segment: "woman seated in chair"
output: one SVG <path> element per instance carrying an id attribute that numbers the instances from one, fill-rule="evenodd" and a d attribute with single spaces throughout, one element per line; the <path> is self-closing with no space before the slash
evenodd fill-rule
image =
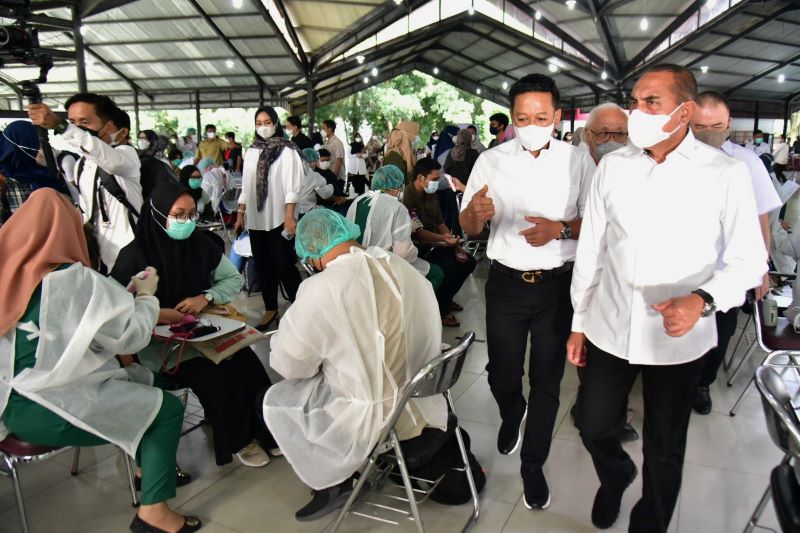
<path id="1" fill-rule="evenodd" d="M 203 178 L 200 170 L 195 165 L 188 165 L 180 169 L 179 175 L 180 183 L 189 190 L 197 205 L 197 211 L 203 220 L 214 220 L 214 211 L 210 197 L 206 191 L 202 189 Z"/>
<path id="2" fill-rule="evenodd" d="M 149 200 L 143 208 L 133 241 L 121 251 L 110 276 L 123 283 L 146 265 L 154 265 L 158 270 L 161 282 L 155 295 L 160 302 L 159 323 L 178 323 L 188 314 L 199 315 L 211 304 L 227 304 L 235 298 L 243 283 L 242 277 L 224 254 L 222 249 L 202 232 L 194 231 L 197 218 L 196 203 L 190 192 L 178 183 L 163 183 L 154 189 Z M 180 386 L 190 388 L 198 397 L 212 428 L 217 465 L 229 464 L 234 453 L 245 466 L 260 467 L 269 463 L 268 449 L 275 455 L 280 453 L 271 437 L 257 408 L 257 394 L 271 383 L 264 367 L 250 348 L 244 348 L 218 365 L 190 346 L 186 345 L 181 356 L 179 350 L 172 351 L 163 362 L 164 341 L 153 339 L 148 346 L 137 353 L 142 364 L 154 371 L 167 370 L 170 378 Z"/>
<path id="3" fill-rule="evenodd" d="M 122 282 L 135 285 L 136 296 L 89 268 L 90 260 L 80 215 L 67 198 L 51 189 L 37 189 L 0 230 L 0 386 L 0 440 L 10 432 L 25 441 L 42 446 L 96 446 L 112 443 L 136 458 L 141 468 L 142 504 L 130 527 L 134 532 L 193 532 L 202 526 L 197 518 L 182 516 L 169 508 L 166 501 L 176 495 L 176 453 L 183 417 L 183 407 L 178 399 L 152 386 L 154 375 L 137 364 L 122 370 L 114 358 L 116 354 L 134 352 L 147 344 L 158 315 L 158 301 L 154 298 L 159 278 L 153 269 L 146 279 L 126 277 Z"/>
<path id="4" fill-rule="evenodd" d="M 298 521 L 315 520 L 343 505 L 352 489 L 353 476 L 371 452 L 389 419 L 404 386 L 426 363 L 441 354 L 441 326 L 432 287 L 421 274 L 404 260 L 379 248 L 362 249 L 357 242 L 359 228 L 332 210 L 321 209 L 310 212 L 298 223 L 295 244 L 297 255 L 318 273 L 302 283 L 294 303 L 286 313 L 271 344 L 270 365 L 286 379 L 269 388 L 264 399 L 264 416 L 278 443 L 301 480 L 315 490 L 313 500 L 295 514 Z M 413 399 L 396 426 L 399 438 L 405 440 L 419 436 L 427 425 L 446 430 L 448 414 L 444 396 Z"/>

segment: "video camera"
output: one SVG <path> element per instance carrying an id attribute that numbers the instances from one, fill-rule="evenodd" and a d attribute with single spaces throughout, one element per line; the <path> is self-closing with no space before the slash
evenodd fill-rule
<path id="1" fill-rule="evenodd" d="M 0 17 L 16 19 L 13 24 L 6 26 L 0 26 L 0 68 L 7 63 L 21 63 L 27 65 L 36 65 L 40 67 L 40 77 L 32 83 L 44 83 L 47 79 L 47 74 L 53 65 L 52 56 L 47 49 L 40 48 L 38 29 L 30 25 L 28 20 L 32 15 L 30 0 L 0 0 Z M 29 82 L 23 82 L 23 91 L 27 92 L 24 84 Z"/>

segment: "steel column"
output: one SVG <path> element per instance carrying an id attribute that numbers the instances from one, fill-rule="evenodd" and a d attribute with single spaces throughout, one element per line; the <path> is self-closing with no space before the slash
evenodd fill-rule
<path id="1" fill-rule="evenodd" d="M 198 142 L 201 138 L 201 133 L 202 129 L 201 124 L 201 112 L 200 95 L 200 91 L 196 90 L 194 94 L 195 96 L 195 101 L 196 123 L 197 134 Z"/>
<path id="2" fill-rule="evenodd" d="M 307 77 L 306 92 L 306 108 L 308 117 L 307 122 L 308 134 L 312 133 L 314 129 L 316 119 L 315 114 L 314 91 L 314 85 L 310 73 Z"/>
<path id="3" fill-rule="evenodd" d="M 134 89 L 133 95 L 134 99 L 134 114 L 137 128 L 137 132 L 141 131 L 140 117 L 139 110 L 140 112 L 139 101 L 139 94 L 138 90 Z"/>
<path id="4" fill-rule="evenodd" d="M 77 3 L 72 6 L 74 51 L 75 55 L 77 78 L 79 92 L 83 93 L 88 92 L 88 86 L 86 74 L 83 37 L 81 33 L 81 18 L 80 9 Z"/>

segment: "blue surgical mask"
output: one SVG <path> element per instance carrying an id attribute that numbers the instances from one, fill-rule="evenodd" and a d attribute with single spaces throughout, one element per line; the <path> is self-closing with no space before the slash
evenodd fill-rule
<path id="1" fill-rule="evenodd" d="M 437 192 L 439 186 L 439 182 L 435 180 L 430 180 L 428 184 L 425 189 L 425 192 L 429 194 L 433 194 Z"/>
<path id="2" fill-rule="evenodd" d="M 202 180 L 202 178 L 189 178 L 188 183 L 190 188 L 195 190 L 201 188 Z"/>
<path id="3" fill-rule="evenodd" d="M 175 159 L 171 160 L 171 162 L 173 165 L 173 166 L 178 167 L 182 161 L 181 159 Z"/>
<path id="4" fill-rule="evenodd" d="M 189 220 L 182 222 L 173 217 L 167 217 L 167 227 L 165 231 L 170 238 L 177 240 L 184 240 L 189 238 L 195 230 L 196 224 L 194 220 Z"/>

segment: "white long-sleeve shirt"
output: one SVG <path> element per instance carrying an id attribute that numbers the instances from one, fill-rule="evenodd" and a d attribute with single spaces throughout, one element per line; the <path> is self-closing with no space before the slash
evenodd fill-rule
<path id="1" fill-rule="evenodd" d="M 115 177 L 127 200 L 137 213 L 141 211 L 143 201 L 140 180 L 140 161 L 136 150 L 128 145 L 120 145 L 113 147 L 71 123 L 59 139 L 72 146 L 75 152 L 82 154 L 82 164 L 79 159 L 77 168 L 82 167 L 80 175 L 75 178 L 79 194 L 79 204 L 83 212 L 84 222 L 88 222 L 94 209 L 95 181 L 98 167 Z M 108 217 L 108 221 L 104 221 L 98 205 L 94 217 L 94 226 L 102 262 L 111 270 L 121 249 L 133 240 L 134 235 L 128 216 L 128 209 L 108 192 L 103 190 L 103 207 Z"/>
<path id="2" fill-rule="evenodd" d="M 268 194 L 262 210 L 258 211 L 256 177 L 258 161 L 261 150 L 251 147 L 245 152 L 243 164 L 242 181 L 242 190 L 238 203 L 246 205 L 245 218 L 245 227 L 249 230 L 269 231 L 278 227 L 285 222 L 286 204 L 295 204 L 298 199 L 297 192 L 304 174 L 304 170 L 301 158 L 295 150 L 286 147 L 270 167 L 268 175 Z"/>
<path id="3" fill-rule="evenodd" d="M 601 161 L 593 180 L 582 225 L 571 289 L 574 311 L 572 331 L 585 333 L 588 339 L 600 349 L 636 364 L 663 365 L 684 363 L 700 357 L 716 344 L 716 325 L 713 317 L 701 318 L 689 332 L 680 338 L 666 335 L 661 314 L 652 309 L 652 305 L 702 289 L 713 297 L 718 309 L 725 311 L 742 303 L 746 290 L 759 285 L 766 270 L 767 257 L 758 223 L 750 180 L 745 165 L 700 142 L 689 132 L 679 146 L 660 165 L 636 147 L 627 147 L 605 156 Z"/>
<path id="4" fill-rule="evenodd" d="M 315 208 L 317 204 L 317 195 L 323 199 L 329 199 L 333 194 L 334 190 L 333 185 L 327 183 L 324 177 L 312 169 L 311 169 L 302 177 L 297 194 L 297 202 L 298 214 L 304 214 Z"/>
<path id="5" fill-rule="evenodd" d="M 774 163 L 784 165 L 788 164 L 789 152 L 789 145 L 785 142 L 776 142 L 773 147 L 773 151 Z"/>
<path id="6" fill-rule="evenodd" d="M 532 247 L 519 232 L 531 227 L 532 223 L 525 221 L 525 216 L 545 217 L 552 220 L 569 221 L 583 216 L 584 206 L 594 168 L 581 152 L 571 145 L 554 139 L 550 141 L 549 149 L 542 150 L 536 158 L 521 146 L 516 138 L 480 154 L 472 171 L 462 199 L 462 210 L 466 209 L 475 193 L 488 184 L 487 196 L 493 200 L 495 210 L 488 243 L 487 256 L 510 268 L 523 271 L 556 268 L 574 259 L 578 243 L 574 240 L 553 240 L 543 246 Z"/>
<path id="7" fill-rule="evenodd" d="M 733 143 L 729 139 L 720 147 L 721 151 L 730 156 L 745 163 L 749 173 L 756 202 L 757 212 L 760 215 L 765 214 L 780 208 L 782 203 L 774 187 L 770 176 L 760 158 L 752 151 Z"/>

